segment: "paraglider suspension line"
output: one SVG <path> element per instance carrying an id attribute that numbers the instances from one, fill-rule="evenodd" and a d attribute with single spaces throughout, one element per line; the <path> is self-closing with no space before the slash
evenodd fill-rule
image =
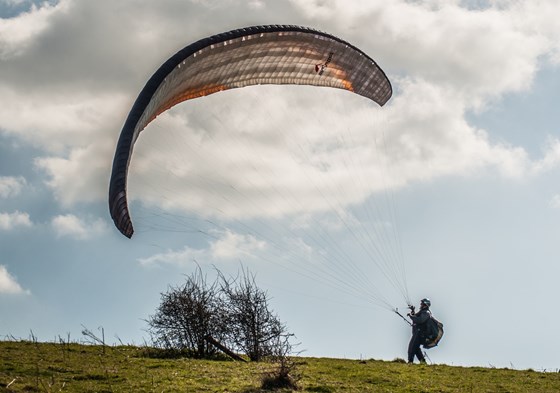
<path id="1" fill-rule="evenodd" d="M 412 323 L 408 320 L 399 312 L 397 308 L 396 307 L 393 311 L 405 321 L 405 322 L 411 326 L 412 326 Z"/>

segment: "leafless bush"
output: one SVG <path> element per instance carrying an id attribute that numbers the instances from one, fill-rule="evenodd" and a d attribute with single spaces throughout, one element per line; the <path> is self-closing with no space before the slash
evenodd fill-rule
<path id="1" fill-rule="evenodd" d="M 214 354 L 216 350 L 204 338 L 209 335 L 221 339 L 224 335 L 223 312 L 221 308 L 222 303 L 219 299 L 217 282 L 209 283 L 199 267 L 193 274 L 187 277 L 185 284 L 175 287 L 170 287 L 168 291 L 161 294 L 161 302 L 155 314 L 148 318 L 149 331 L 157 346 L 168 349 L 189 350 L 197 357 L 207 357 Z"/>
<path id="2" fill-rule="evenodd" d="M 293 346 L 290 340 L 294 335 L 289 334 L 284 334 L 273 339 L 271 343 L 272 355 L 267 358 L 273 365 L 272 369 L 264 374 L 262 380 L 262 388 L 267 390 L 284 389 L 299 390 L 299 382 L 302 376 L 297 369 L 297 363 L 292 355 L 294 355 Z"/>
<path id="3" fill-rule="evenodd" d="M 167 292 L 161 295 L 161 302 L 155 314 L 148 319 L 148 330 L 156 347 L 179 352 L 191 351 L 194 357 L 213 357 L 219 348 L 233 357 L 239 353 L 247 355 L 251 361 L 259 361 L 267 357 L 276 356 L 278 348 L 278 340 L 287 335 L 286 328 L 275 313 L 270 310 L 268 294 L 256 285 L 255 276 L 244 270 L 235 277 L 226 278 L 218 269 L 216 280 L 209 285 L 199 266 L 192 275 L 188 276 L 184 286 L 170 287 Z"/>
<path id="4" fill-rule="evenodd" d="M 241 274 L 234 278 L 227 278 L 219 272 L 221 290 L 223 298 L 227 330 L 227 340 L 233 347 L 247 355 L 251 361 L 259 361 L 263 358 L 274 354 L 275 340 L 286 334 L 286 328 L 275 313 L 269 309 L 269 297 L 266 292 L 258 287 L 255 281 L 255 276 L 243 269 Z"/>

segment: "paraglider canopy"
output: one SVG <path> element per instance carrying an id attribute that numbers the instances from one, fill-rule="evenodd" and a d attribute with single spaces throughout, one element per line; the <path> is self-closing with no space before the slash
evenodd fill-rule
<path id="1" fill-rule="evenodd" d="M 200 40 L 182 49 L 166 61 L 148 81 L 136 100 L 121 131 L 114 158 L 109 193 L 110 212 L 116 226 L 124 235 L 130 238 L 134 232 L 128 208 L 126 186 L 128 169 L 134 144 L 140 133 L 155 117 L 181 102 L 230 89 L 261 84 L 288 84 L 322 86 L 347 90 L 370 99 L 382 106 L 388 101 L 392 94 L 391 84 L 383 71 L 369 56 L 351 44 L 329 34 L 305 27 L 272 25 L 248 27 L 220 34 Z"/>

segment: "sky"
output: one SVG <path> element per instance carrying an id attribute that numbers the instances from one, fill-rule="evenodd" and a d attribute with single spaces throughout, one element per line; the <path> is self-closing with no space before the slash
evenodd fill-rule
<path id="1" fill-rule="evenodd" d="M 406 311 L 407 299 L 417 305 L 423 296 L 432 299 L 432 313 L 446 325 L 442 343 L 428 352 L 431 362 L 454 365 L 504 367 L 552 371 L 560 368 L 557 307 L 560 245 L 560 113 L 557 109 L 560 87 L 560 3 L 554 0 L 390 0 L 232 0 L 100 1 L 72 0 L 50 1 L 0 0 L 0 338 L 29 338 L 31 334 L 47 342 L 63 336 L 82 341 L 81 330 L 104 331 L 108 341 L 141 344 L 149 341 L 146 319 L 155 312 L 162 292 L 180 283 L 199 265 L 211 280 L 216 268 L 233 276 L 244 266 L 255 274 L 257 282 L 271 296 L 271 305 L 300 343 L 297 349 L 307 356 L 386 359 L 405 358 L 410 329 L 391 309 Z M 266 24 L 288 24 L 312 27 L 344 39 L 371 56 L 385 72 L 393 85 L 393 98 L 382 108 L 360 96 L 332 89 L 285 86 L 259 86 L 229 91 L 182 104 L 155 119 L 141 134 L 132 157 L 129 187 L 135 235 L 128 240 L 114 227 L 107 208 L 108 183 L 116 142 L 131 105 L 151 74 L 176 51 L 204 37 L 242 27 Z M 394 272 L 395 267 L 406 270 L 405 277 Z"/>

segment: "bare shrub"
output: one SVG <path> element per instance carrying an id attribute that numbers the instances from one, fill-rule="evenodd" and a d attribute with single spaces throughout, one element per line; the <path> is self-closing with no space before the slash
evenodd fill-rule
<path id="1" fill-rule="evenodd" d="M 217 269 L 217 279 L 209 284 L 199 266 L 194 273 L 187 277 L 185 284 L 175 287 L 170 287 L 167 292 L 161 294 L 161 302 L 155 313 L 147 321 L 155 348 L 167 350 L 163 354 L 170 356 L 189 354 L 195 357 L 205 358 L 214 357 L 218 350 L 237 360 L 244 360 L 237 355 L 240 353 L 245 355 L 252 361 L 259 361 L 269 357 L 277 358 L 282 338 L 289 336 L 285 326 L 270 308 L 267 292 L 259 288 L 256 284 L 254 275 L 243 269 L 241 273 L 234 277 L 227 278 Z"/>
<path id="2" fill-rule="evenodd" d="M 269 307 L 269 299 L 268 293 L 257 286 L 254 275 L 243 269 L 241 274 L 236 277 L 227 279 L 224 275 L 219 272 L 221 290 L 223 298 L 227 329 L 227 341 L 235 348 L 248 356 L 251 361 L 259 361 L 265 357 L 274 355 L 274 345 L 279 338 L 286 334 L 286 327 Z"/>
<path id="3" fill-rule="evenodd" d="M 220 339 L 225 335 L 224 331 L 222 303 L 219 298 L 217 281 L 209 285 L 199 266 L 194 273 L 187 277 L 185 284 L 175 287 L 170 287 L 167 292 L 161 294 L 161 302 L 155 314 L 148 318 L 149 331 L 156 346 L 169 349 L 188 350 L 196 357 L 209 357 L 217 351 L 204 339 L 209 335 Z"/>
<path id="4" fill-rule="evenodd" d="M 302 376 L 297 369 L 297 364 L 293 356 L 293 346 L 289 340 L 294 336 L 290 334 L 287 334 L 274 338 L 271 343 L 272 355 L 267 358 L 273 365 L 272 369 L 263 375 L 261 387 L 266 390 L 284 389 L 299 390 L 299 382 Z"/>

